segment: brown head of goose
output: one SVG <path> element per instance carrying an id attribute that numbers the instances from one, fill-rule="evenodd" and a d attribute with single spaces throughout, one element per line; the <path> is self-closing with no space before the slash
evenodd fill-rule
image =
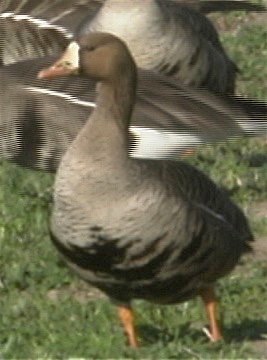
<path id="1" fill-rule="evenodd" d="M 139 298 L 161 304 L 178 303 L 200 295 L 204 301 L 208 314 L 210 326 L 210 336 L 213 341 L 221 339 L 222 335 L 215 313 L 216 301 L 213 289 L 216 280 L 230 272 L 234 267 L 243 253 L 249 250 L 253 236 L 243 212 L 205 175 L 194 167 L 182 162 L 131 159 L 128 155 L 128 128 L 135 99 L 136 69 L 132 57 L 124 44 L 112 35 L 96 33 L 79 39 L 75 48 L 79 55 L 74 66 L 65 58 L 61 68 L 61 74 L 77 72 L 77 64 L 85 76 L 98 80 L 97 106 L 84 126 L 63 157 L 56 177 L 54 193 L 54 204 L 51 222 L 51 239 L 69 266 L 86 281 L 99 288 L 117 303 L 121 320 L 131 346 L 138 346 L 131 307 L 131 301 Z M 52 77 L 54 68 L 39 74 L 40 77 Z"/>

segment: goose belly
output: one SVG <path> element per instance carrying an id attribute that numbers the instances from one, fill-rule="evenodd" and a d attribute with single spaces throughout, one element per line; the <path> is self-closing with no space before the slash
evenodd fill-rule
<path id="1" fill-rule="evenodd" d="M 105 207 L 92 206 L 81 211 L 81 201 L 76 208 L 74 199 L 68 203 L 57 201 L 51 225 L 52 240 L 67 262 L 69 266 L 85 280 L 101 289 L 111 297 L 119 301 L 127 301 L 133 298 L 141 298 L 158 303 L 174 303 L 186 300 L 196 295 L 204 287 L 212 283 L 232 269 L 238 260 L 242 252 L 241 240 L 231 227 L 227 227 L 219 218 L 214 218 L 210 214 L 206 214 L 210 219 L 203 217 L 202 211 L 195 211 L 181 201 L 178 205 L 170 202 L 166 208 L 166 198 L 163 206 L 159 199 L 155 203 L 152 198 L 141 203 L 137 200 L 109 199 Z"/>

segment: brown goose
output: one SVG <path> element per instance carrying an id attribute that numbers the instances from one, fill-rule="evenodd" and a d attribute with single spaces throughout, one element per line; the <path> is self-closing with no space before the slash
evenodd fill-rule
<path id="1" fill-rule="evenodd" d="M 51 221 L 51 239 L 69 266 L 86 281 L 101 289 L 118 304 L 119 314 L 130 345 L 134 347 L 138 346 L 131 301 L 138 298 L 161 304 L 178 303 L 200 295 L 204 302 L 209 317 L 211 341 L 217 341 L 223 337 L 216 316 L 216 300 L 213 288 L 216 280 L 230 272 L 234 267 L 243 253 L 249 250 L 253 236 L 243 212 L 206 176 L 195 168 L 182 162 L 130 159 L 128 155 L 128 129 L 135 99 L 136 77 L 136 67 L 128 49 L 119 39 L 109 34 L 93 33 L 88 36 L 80 38 L 76 44 L 77 61 L 73 64 L 65 59 L 60 69 L 55 68 L 39 73 L 40 77 L 50 77 L 82 71 L 83 75 L 98 80 L 97 106 L 86 123 L 63 157 L 56 176 L 54 195 L 54 206 Z"/>

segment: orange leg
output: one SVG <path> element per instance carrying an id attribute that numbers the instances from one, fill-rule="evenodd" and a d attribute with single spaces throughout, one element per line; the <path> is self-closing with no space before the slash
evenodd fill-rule
<path id="1" fill-rule="evenodd" d="M 189 149 L 184 150 L 181 155 L 183 157 L 193 156 L 196 152 L 196 149 L 192 148 L 187 148 Z"/>
<path id="2" fill-rule="evenodd" d="M 134 324 L 134 315 L 132 309 L 129 307 L 123 306 L 119 306 L 118 309 L 118 314 L 124 329 L 126 335 L 130 346 L 136 349 L 139 345 L 138 343 L 136 330 Z"/>
<path id="3" fill-rule="evenodd" d="M 200 295 L 204 303 L 208 318 L 210 327 L 208 334 L 209 337 L 212 342 L 215 342 L 219 340 L 223 339 L 222 333 L 219 324 L 217 316 L 217 312 L 218 302 L 213 288 L 208 288 L 201 291 Z"/>

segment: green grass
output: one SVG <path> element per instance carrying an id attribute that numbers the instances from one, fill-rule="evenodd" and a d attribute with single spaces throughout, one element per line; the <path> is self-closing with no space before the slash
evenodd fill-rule
<path id="1" fill-rule="evenodd" d="M 229 45 L 229 52 L 238 65 L 240 73 L 238 84 L 240 94 L 256 97 L 260 99 L 266 99 L 267 87 L 267 68 L 266 64 L 267 50 L 267 28 L 263 29 L 262 26 L 257 25 L 252 27 L 246 27 L 242 30 L 240 30 L 237 36 L 233 37 L 229 34 L 223 36 Z"/>
<path id="2" fill-rule="evenodd" d="M 261 358 L 253 344 L 254 340 L 267 333 L 267 263 L 252 257 L 243 260 L 243 264 L 230 276 L 218 283 L 218 292 L 222 300 L 221 310 L 225 333 L 225 341 L 215 345 L 208 342 L 201 329 L 206 322 L 202 306 L 198 299 L 180 305 L 167 307 L 158 307 L 141 301 L 136 303 L 137 320 L 143 345 L 138 351 L 132 351 L 125 345 L 123 335 L 116 316 L 116 309 L 105 299 L 92 300 L 82 282 L 71 274 L 59 259 L 49 240 L 47 222 L 52 201 L 51 196 L 52 176 L 18 168 L 14 165 L 3 163 L 0 167 L 0 181 L 2 186 L 0 192 L 0 307 L 1 311 L 0 330 L 0 358 L 63 359 L 71 357 L 101 359 L 115 358 L 148 359 L 243 359 Z M 245 210 L 258 202 L 267 202 L 267 174 L 266 143 L 261 140 L 241 140 L 205 147 L 190 161 L 205 171 L 218 183 L 228 189 L 234 198 Z M 227 33 L 224 37 L 228 47 L 242 68 L 249 69 L 240 82 L 240 91 L 256 97 L 266 98 L 266 71 L 264 51 L 266 51 L 266 31 L 257 26 L 248 30 L 244 29 L 234 36 Z M 251 219 L 256 236 L 266 236 L 267 231 L 266 217 Z"/>

